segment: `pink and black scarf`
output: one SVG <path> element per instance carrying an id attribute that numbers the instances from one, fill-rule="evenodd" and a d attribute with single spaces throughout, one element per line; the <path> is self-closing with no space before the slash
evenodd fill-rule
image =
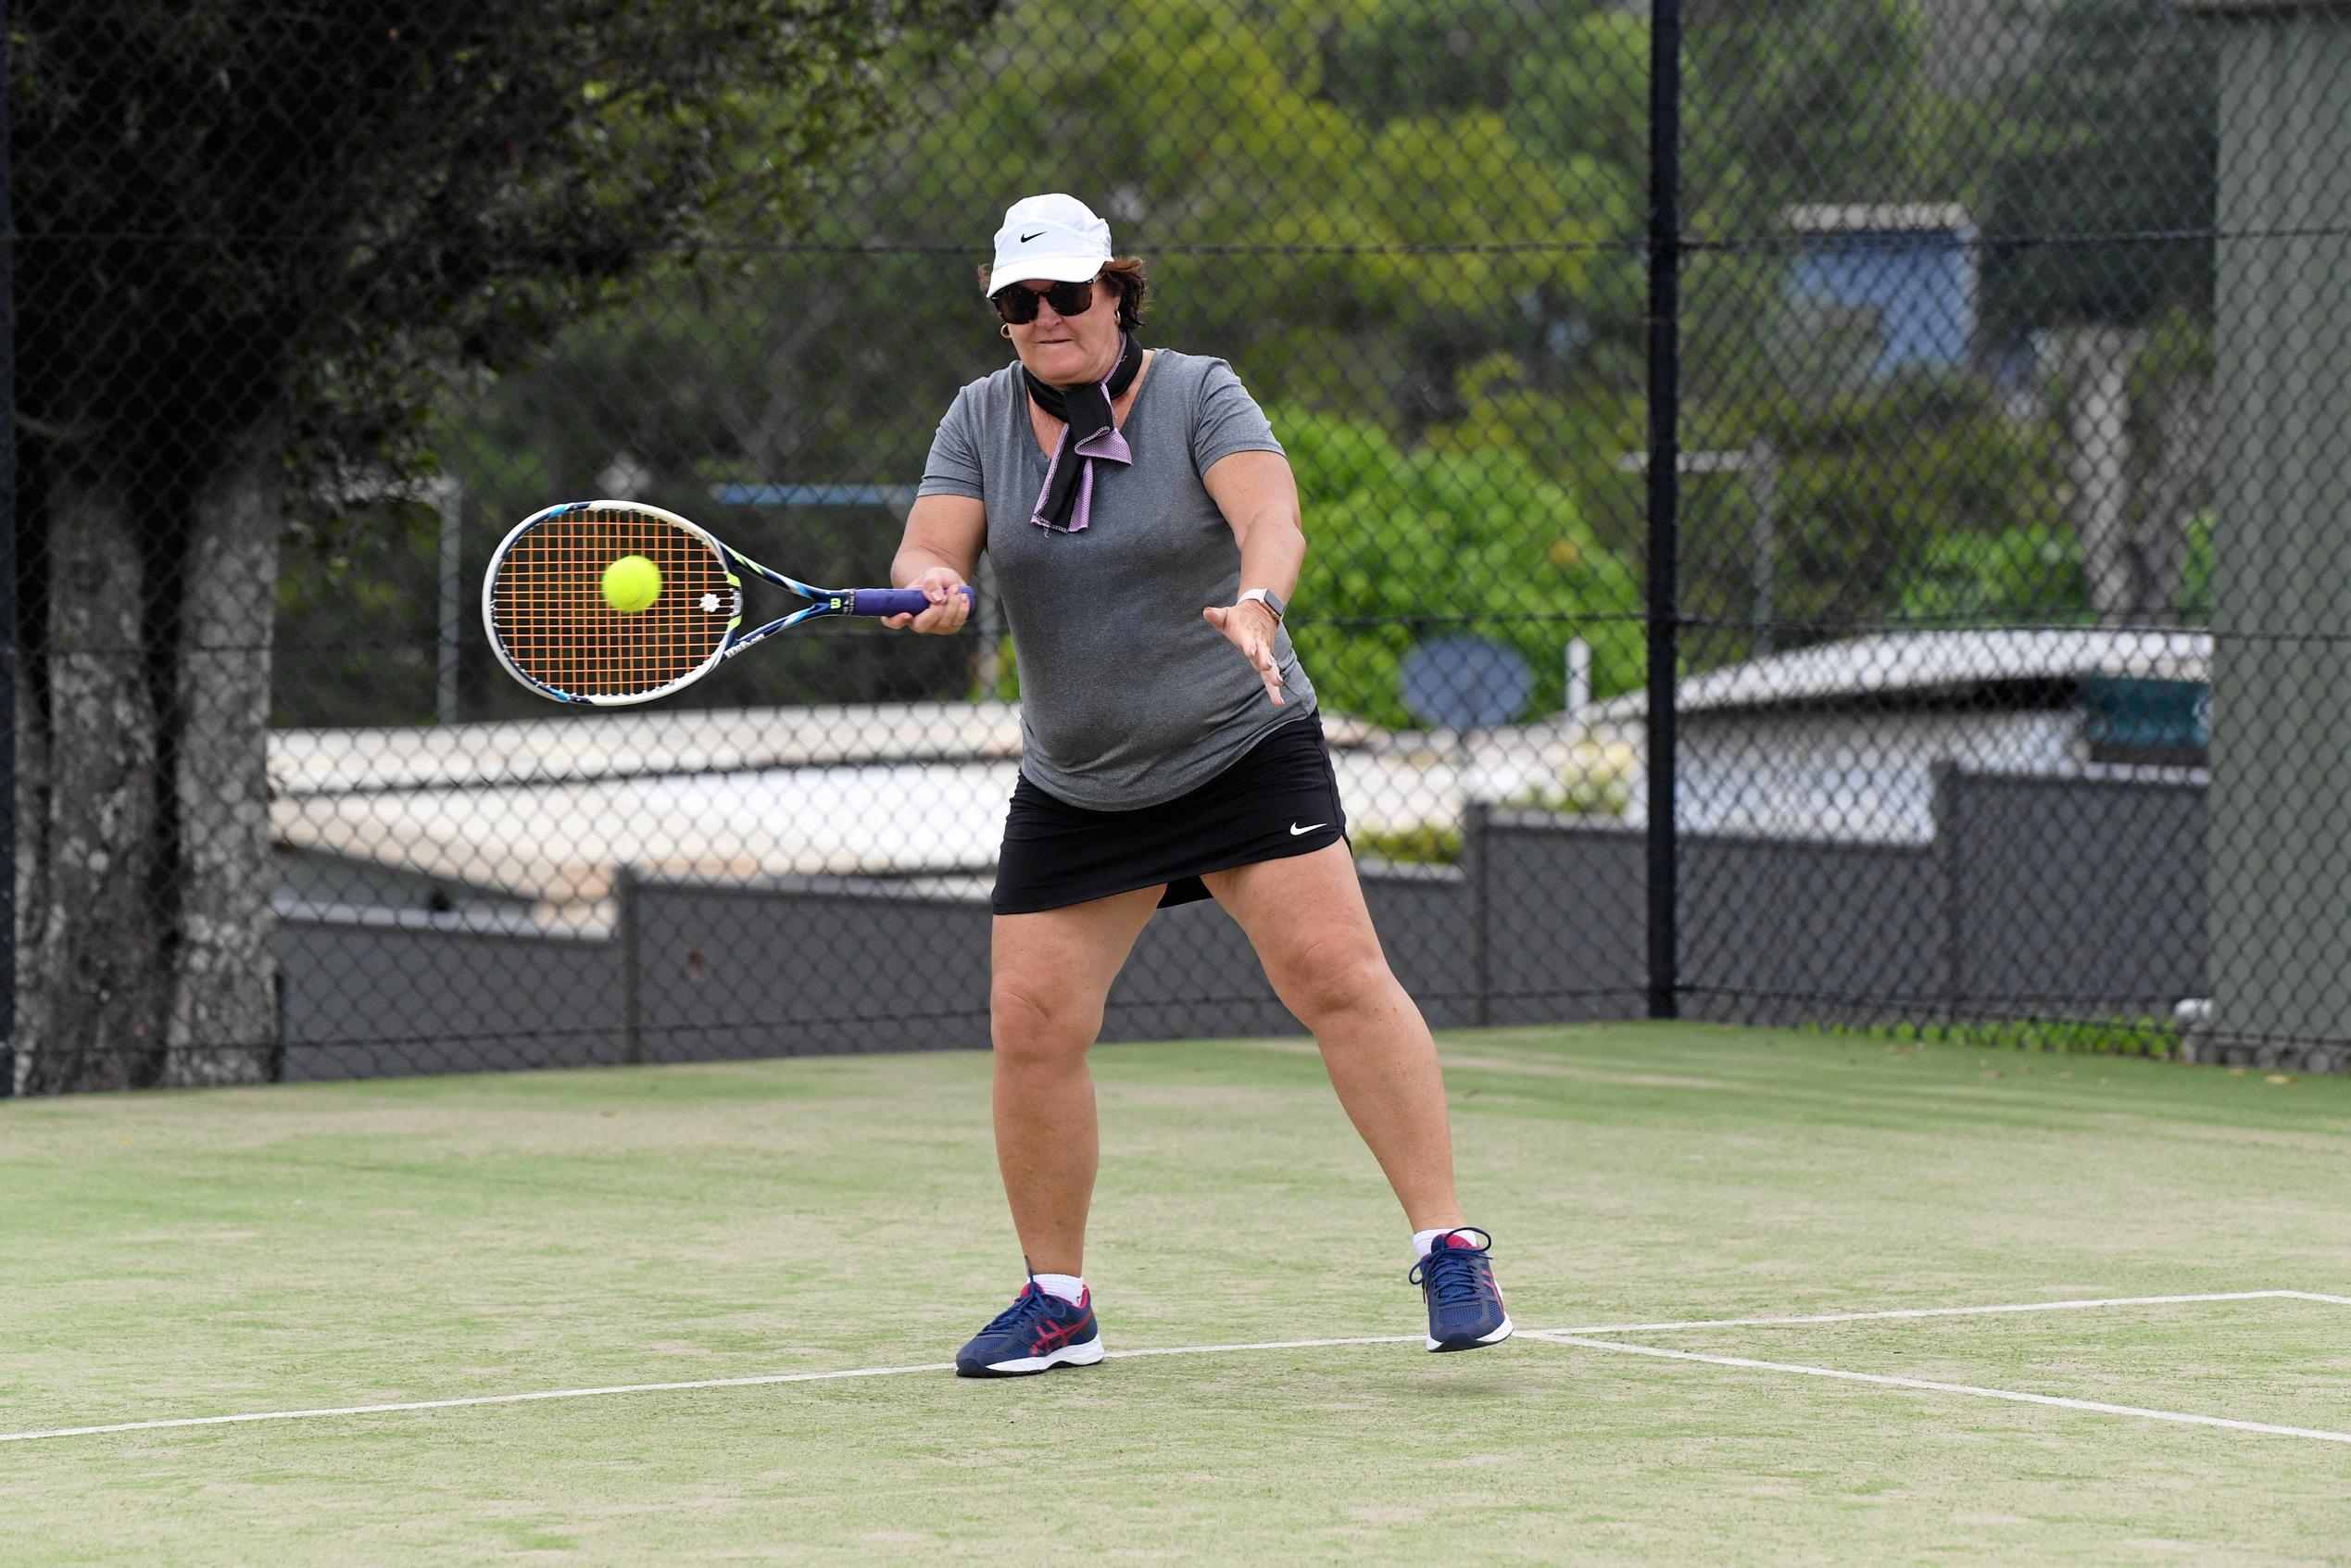
<path id="1" fill-rule="evenodd" d="M 1043 382 L 1024 368 L 1023 373 L 1031 400 L 1041 409 L 1064 422 L 1065 428 L 1050 462 L 1043 487 L 1033 509 L 1032 521 L 1041 527 L 1074 533 L 1088 527 L 1096 461 L 1132 465 L 1131 451 L 1113 420 L 1112 403 L 1133 383 L 1143 360 L 1143 352 L 1131 334 L 1123 333 L 1119 357 L 1106 381 L 1063 389 Z"/>

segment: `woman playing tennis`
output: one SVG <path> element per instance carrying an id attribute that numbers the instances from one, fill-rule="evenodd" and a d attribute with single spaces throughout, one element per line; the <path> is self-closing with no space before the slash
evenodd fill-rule
<path id="1" fill-rule="evenodd" d="M 967 619 L 966 584 L 984 546 L 991 555 L 1020 669 L 1024 746 L 993 897 L 991 1012 L 996 1149 L 1029 1283 L 957 1356 L 963 1376 L 1015 1375 L 1100 1361 L 1105 1350 L 1083 1264 L 1100 1142 L 1087 1060 L 1113 982 L 1154 909 L 1214 897 L 1246 932 L 1280 999 L 1314 1035 L 1339 1099 L 1396 1192 L 1410 1224 L 1432 1351 L 1497 1344 L 1512 1333 L 1487 1257 L 1491 1236 L 1462 1225 L 1440 1066 L 1428 1027 L 1388 967 L 1359 888 L 1314 689 L 1281 623 L 1306 548 L 1293 474 L 1265 417 L 1226 362 L 1139 345 L 1147 286 L 1139 258 L 1113 257 L 1108 225 L 1072 195 L 1025 197 L 1008 209 L 982 283 L 1018 359 L 962 389 L 939 426 L 892 571 L 895 583 L 925 591 L 934 608 L 886 624 L 949 634 Z"/>

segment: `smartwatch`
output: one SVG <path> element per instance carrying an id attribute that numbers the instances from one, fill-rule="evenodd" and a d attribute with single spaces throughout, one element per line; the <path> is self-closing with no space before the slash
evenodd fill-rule
<path id="1" fill-rule="evenodd" d="M 1276 592 L 1266 588 L 1251 588 L 1239 594 L 1236 602 L 1255 601 L 1264 606 L 1275 617 L 1278 624 L 1285 618 L 1286 603 Z"/>

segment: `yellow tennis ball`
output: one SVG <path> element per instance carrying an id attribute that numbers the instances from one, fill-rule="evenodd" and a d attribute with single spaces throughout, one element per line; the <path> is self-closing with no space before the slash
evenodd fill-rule
<path id="1" fill-rule="evenodd" d="M 652 560 L 640 555 L 630 555 L 614 559 L 605 570 L 602 576 L 602 593 L 608 604 L 617 610 L 626 613 L 639 612 L 650 607 L 659 596 L 661 585 L 660 571 Z"/>

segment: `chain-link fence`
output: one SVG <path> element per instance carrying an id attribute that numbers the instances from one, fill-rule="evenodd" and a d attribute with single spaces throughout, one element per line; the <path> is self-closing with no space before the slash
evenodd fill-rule
<path id="1" fill-rule="evenodd" d="M 12 7 L 13 666 L 17 1090 L 987 1044 L 988 887 L 1020 750 L 1019 666 L 985 564 L 975 628 L 951 639 L 829 622 L 783 635 L 671 701 L 622 711 L 558 708 L 504 676 L 484 640 L 480 576 L 506 530 L 551 501 L 610 495 L 662 505 L 802 579 L 883 583 L 936 427 L 959 388 L 1008 358 L 974 271 L 1008 202 L 1054 189 L 1089 201 L 1150 271 L 1147 344 L 1226 358 L 1269 415 L 1299 481 L 1310 548 L 1289 621 L 1332 742 L 1360 872 L 1391 963 L 1437 1025 L 1681 1015 L 1980 1029 L 2006 1036 L 2332 1062 L 2351 1046 L 2346 488 L 2351 7 L 2128 0 L 1807 0 L 1767 6 L 1549 0 L 1039 0 L 303 5 L 46 2 Z M 1291 1030 L 1236 927 L 1206 904 L 1157 916 L 1111 999 L 1106 1038 Z"/>

